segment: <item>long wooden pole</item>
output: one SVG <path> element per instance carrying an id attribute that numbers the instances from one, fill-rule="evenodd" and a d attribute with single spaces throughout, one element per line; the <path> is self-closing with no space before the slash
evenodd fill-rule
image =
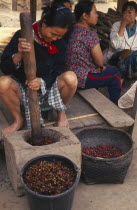
<path id="1" fill-rule="evenodd" d="M 122 11 L 122 8 L 124 4 L 125 3 L 129 0 L 117 0 L 117 12 L 118 10 L 121 14 Z"/>
<path id="2" fill-rule="evenodd" d="M 12 0 L 12 9 L 13 11 L 17 11 L 17 0 Z"/>
<path id="3" fill-rule="evenodd" d="M 131 116 L 135 121 L 133 126 L 129 127 L 128 132 L 133 136 L 134 135 L 135 137 L 135 135 L 137 132 L 136 133 L 137 125 L 137 89 L 136 89 L 134 101 L 132 111 L 131 112 Z"/>
<path id="4" fill-rule="evenodd" d="M 37 4 L 37 0 L 30 0 L 30 11 L 32 19 L 32 22 L 35 22 L 36 20 L 36 12 Z"/>
<path id="5" fill-rule="evenodd" d="M 91 113 L 93 114 L 89 114 L 75 117 L 69 118 L 66 120 L 70 121 L 77 120 L 90 117 L 98 116 L 100 114 L 96 113 Z M 45 123 L 46 126 L 52 125 L 56 123 L 55 121 L 53 122 Z"/>
<path id="6" fill-rule="evenodd" d="M 32 33 L 32 21 L 30 13 L 26 12 L 27 13 L 22 13 L 20 14 L 21 32 L 22 37 L 27 39 L 26 40 L 31 44 L 31 51 L 29 52 L 25 52 L 23 53 L 24 69 L 26 77 L 27 80 L 30 81 L 36 78 L 36 65 L 34 47 L 34 41 Z M 33 91 L 35 90 L 28 89 L 29 95 L 29 103 L 30 113 L 31 125 L 32 129 L 31 134 L 33 144 L 35 145 L 39 144 L 42 140 L 42 133 L 40 119 L 40 110 L 39 106 L 38 97 L 37 91 Z"/>

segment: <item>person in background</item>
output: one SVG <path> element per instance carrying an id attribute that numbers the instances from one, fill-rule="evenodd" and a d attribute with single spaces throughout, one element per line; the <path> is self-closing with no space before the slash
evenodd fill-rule
<path id="1" fill-rule="evenodd" d="M 74 11 L 76 19 L 76 23 L 73 28 L 68 44 L 67 49 L 66 65 L 65 69 L 69 71 L 73 71 L 77 75 L 78 81 L 78 87 L 84 89 L 104 87 L 107 86 L 110 97 L 110 100 L 117 104 L 118 104 L 118 100 L 120 96 L 121 88 L 121 79 L 117 67 L 113 66 L 103 66 L 103 55 L 101 50 L 98 36 L 96 32 L 91 30 L 91 26 L 95 26 L 98 20 L 98 16 L 95 4 L 89 0 L 79 1 L 79 2 L 75 7 Z"/>
<path id="2" fill-rule="evenodd" d="M 128 2 L 127 2 L 123 5 L 122 12 L 123 16 L 121 21 L 118 21 L 114 23 L 111 30 L 110 39 L 110 46 L 107 55 L 108 62 L 109 64 L 118 66 L 119 69 L 121 73 L 122 79 L 127 78 L 132 79 L 137 69 L 137 24 L 136 20 L 137 14 L 137 6 L 136 2 L 132 1 Z"/>
<path id="3" fill-rule="evenodd" d="M 72 11 L 72 4 L 71 0 L 53 0 L 53 3 L 55 3 L 63 5 L 70 9 L 71 13 Z"/>
<path id="4" fill-rule="evenodd" d="M 67 45 L 72 29 L 73 31 L 73 25 L 75 22 L 75 16 L 73 12 L 72 11 L 72 4 L 71 0 L 53 0 L 53 2 L 51 3 L 55 4 L 59 4 L 63 6 L 65 6 L 70 9 L 70 10 L 72 14 L 72 23 L 69 28 L 67 32 L 64 37 L 64 39 L 66 42 Z"/>
<path id="5" fill-rule="evenodd" d="M 76 90 L 77 84 L 77 77 L 72 71 L 64 72 L 64 68 L 66 47 L 63 37 L 67 31 L 72 22 L 72 16 L 70 10 L 64 6 L 57 5 L 51 4 L 50 6 L 46 6 L 43 10 L 42 17 L 40 21 L 35 22 L 32 26 L 33 30 L 35 55 L 36 59 L 37 74 L 35 79 L 29 82 L 26 79 L 24 71 L 23 56 L 23 52 L 30 52 L 30 44 L 23 38 L 21 38 L 21 31 L 17 31 L 5 49 L 2 55 L 0 67 L 5 76 L 0 76 L 0 97 L 3 101 L 13 116 L 14 118 L 14 123 L 10 126 L 2 130 L 2 135 L 18 130 L 22 127 L 23 123 L 23 119 L 21 114 L 20 105 L 22 103 L 25 107 L 25 111 L 26 115 L 27 125 L 29 129 L 31 128 L 30 121 L 30 116 L 29 112 L 28 99 L 27 88 L 38 91 L 40 103 L 44 103 L 45 101 L 56 110 L 58 114 L 57 125 L 60 126 L 69 127 L 65 112 L 67 104 L 73 96 Z M 44 124 L 42 117 L 41 119 L 42 126 Z"/>

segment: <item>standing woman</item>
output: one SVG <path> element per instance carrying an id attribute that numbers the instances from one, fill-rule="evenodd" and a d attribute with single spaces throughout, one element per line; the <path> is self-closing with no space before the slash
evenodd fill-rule
<path id="1" fill-rule="evenodd" d="M 92 88 L 104 87 L 104 86 L 108 87 L 109 94 L 110 96 L 110 100 L 117 104 L 120 96 L 121 89 L 121 85 L 120 76 L 116 67 L 110 66 L 103 66 L 103 55 L 100 46 L 99 39 L 97 33 L 91 30 L 91 26 L 96 25 L 98 20 L 98 16 L 95 4 L 89 0 L 80 1 L 75 7 L 75 10 L 76 24 L 75 24 L 69 40 L 67 52 L 66 70 L 73 71 L 77 75 L 78 81 L 78 87 L 87 89 Z"/>
<path id="2" fill-rule="evenodd" d="M 136 20 L 137 14 L 137 6 L 136 2 L 132 1 L 128 2 L 127 2 L 123 5 L 122 12 L 123 16 L 121 21 L 115 22 L 112 27 L 110 37 L 110 45 L 109 50 L 107 55 L 108 61 L 110 64 L 118 66 L 122 75 L 122 79 L 126 77 L 130 79 L 137 70 L 137 24 Z"/>
<path id="3" fill-rule="evenodd" d="M 56 4 L 43 8 L 43 11 L 41 20 L 33 24 L 34 45 L 36 61 L 37 71 L 36 79 L 33 80 L 28 83 L 25 76 L 24 71 L 23 56 L 23 52 L 30 52 L 30 44 L 23 38 L 21 38 L 21 32 L 17 31 L 5 49 L 2 55 L 1 60 L 1 69 L 4 74 L 5 75 L 0 77 L 0 97 L 3 101 L 13 116 L 14 118 L 14 123 L 10 126 L 2 130 L 3 137 L 7 133 L 12 132 L 18 130 L 22 127 L 23 123 L 23 119 L 21 114 L 20 105 L 22 103 L 25 107 L 26 117 L 28 128 L 30 128 L 29 108 L 28 103 L 27 87 L 33 90 L 38 91 L 40 103 L 47 101 L 50 106 L 57 110 L 58 114 L 57 125 L 62 126 L 68 127 L 68 123 L 65 112 L 66 106 L 65 106 L 70 100 L 73 96 L 76 90 L 77 84 L 77 80 L 76 75 L 72 72 L 64 72 L 65 51 L 66 49 L 65 43 L 63 37 L 67 31 L 69 26 L 71 25 L 72 19 L 71 13 L 69 9 L 63 6 L 57 6 Z"/>

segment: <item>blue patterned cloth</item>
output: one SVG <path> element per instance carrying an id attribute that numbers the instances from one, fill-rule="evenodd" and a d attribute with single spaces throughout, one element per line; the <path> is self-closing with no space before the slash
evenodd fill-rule
<path id="1" fill-rule="evenodd" d="M 128 33 L 128 38 L 132 37 L 135 33 L 136 31 L 136 21 L 135 19 L 135 23 L 130 29 L 127 25 L 126 27 L 127 35 Z"/>
<path id="2" fill-rule="evenodd" d="M 121 69 L 119 69 L 121 73 L 121 77 L 124 78 L 128 77 L 129 75 L 133 75 L 133 72 L 134 74 L 137 70 L 137 51 L 133 51 L 135 52 L 131 52 L 129 56 L 126 58 L 121 57 L 123 56 L 119 56 L 119 52 L 116 53 L 112 55 L 112 56 L 109 61 L 109 64 L 112 65 L 118 66 L 118 62 L 119 64 L 119 68 Z"/>

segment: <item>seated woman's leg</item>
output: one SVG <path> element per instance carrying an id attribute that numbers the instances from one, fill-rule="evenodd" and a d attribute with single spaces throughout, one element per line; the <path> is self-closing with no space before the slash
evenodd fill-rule
<path id="1" fill-rule="evenodd" d="M 107 66 L 105 71 L 99 73 L 93 74 L 89 74 L 86 83 L 85 88 L 93 88 L 104 87 L 108 87 L 108 91 L 110 96 L 110 100 L 116 104 L 118 104 L 118 99 L 120 98 L 121 88 L 121 79 L 118 70 L 115 66 Z"/>
<path id="2" fill-rule="evenodd" d="M 70 71 L 68 71 L 64 73 L 59 77 L 58 82 L 58 86 L 62 100 L 65 106 L 68 102 L 69 102 L 74 95 L 76 91 L 77 87 L 77 78 L 74 72 Z M 58 114 L 58 118 L 57 122 L 58 126 L 65 127 L 69 127 L 65 112 L 66 111 L 59 111 Z"/>
<path id="3" fill-rule="evenodd" d="M 14 120 L 14 123 L 10 126 L 2 130 L 2 134 L 3 136 L 7 133 L 9 133 L 18 130 L 22 127 L 23 121 L 23 119 L 21 115 L 20 107 L 21 95 L 20 90 L 16 82 L 11 78 L 7 76 L 4 76 L 0 77 L 0 97 L 7 107 L 9 111 L 10 111 L 13 116 Z"/>
<path id="4" fill-rule="evenodd" d="M 133 79 L 136 79 L 136 77 L 134 73 L 136 73 L 137 71 L 137 51 L 133 51 L 135 52 L 132 52 L 133 60 L 132 64 L 133 74 Z"/>
<path id="5" fill-rule="evenodd" d="M 127 49 L 117 52 L 114 54 L 112 56 L 109 60 L 108 63 L 111 65 L 117 66 L 121 74 L 121 76 L 123 79 L 126 78 L 130 79 L 134 78 L 134 73 L 136 72 L 137 68 L 137 51 L 131 52 L 131 50 L 130 49 Z"/>

